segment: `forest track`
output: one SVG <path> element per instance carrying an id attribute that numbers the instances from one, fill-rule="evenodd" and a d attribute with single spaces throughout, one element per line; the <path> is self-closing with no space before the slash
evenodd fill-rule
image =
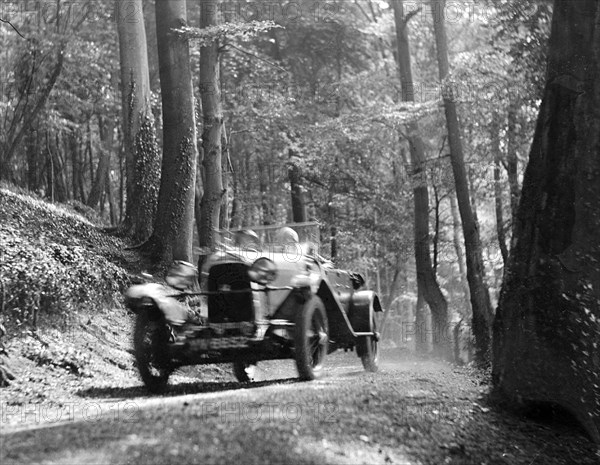
<path id="1" fill-rule="evenodd" d="M 507 413 L 494 411 L 486 402 L 488 387 L 474 371 L 439 362 L 409 358 L 387 352 L 383 358 L 380 373 L 365 373 L 355 353 L 336 353 L 330 356 L 324 376 L 313 382 L 297 382 L 292 360 L 261 363 L 261 380 L 250 385 L 224 380 L 190 379 L 178 375 L 164 396 L 150 396 L 138 385 L 84 389 L 77 393 L 81 403 L 68 421 L 13 423 L 2 431 L 0 458 L 3 464 L 38 463 L 238 463 L 439 464 L 443 463 L 532 464 L 596 464 L 595 447 L 575 430 L 561 430 L 523 420 Z"/>

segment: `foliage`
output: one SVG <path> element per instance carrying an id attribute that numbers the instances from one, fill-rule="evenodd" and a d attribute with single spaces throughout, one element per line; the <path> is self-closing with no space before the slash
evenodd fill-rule
<path id="1" fill-rule="evenodd" d="M 201 47 L 205 47 L 210 45 L 216 41 L 219 42 L 237 40 L 247 41 L 261 33 L 280 26 L 271 21 L 251 21 L 247 23 L 229 23 L 212 26 L 201 29 L 193 27 L 182 27 L 174 30 L 173 32 L 183 37 L 194 40 Z"/>
<path id="2" fill-rule="evenodd" d="M 123 245 L 99 232 L 96 226 L 75 213 L 31 197 L 17 194 L 3 188 L 0 191 L 1 208 L 0 244 L 2 249 L 0 264 L 3 296 L 2 307 L 6 313 L 6 323 L 9 329 L 25 324 L 35 324 L 42 319 L 49 317 L 56 320 L 71 314 L 81 305 L 95 305 L 116 297 L 130 282 L 129 274 L 115 263 L 126 261 L 119 250 Z"/>
<path id="3" fill-rule="evenodd" d="M 87 354 L 62 340 L 59 344 L 53 341 L 48 342 L 30 335 L 24 339 L 24 356 L 41 366 L 49 366 L 62 369 L 79 376 L 84 376 L 88 375 L 86 368 L 91 358 L 90 354 Z"/>

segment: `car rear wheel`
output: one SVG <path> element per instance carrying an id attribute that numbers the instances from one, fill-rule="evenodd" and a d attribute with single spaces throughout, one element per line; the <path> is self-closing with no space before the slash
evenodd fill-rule
<path id="1" fill-rule="evenodd" d="M 364 369 L 368 372 L 378 372 L 378 340 L 377 336 L 360 336 L 357 342 L 357 352 L 361 359 Z M 373 315 L 372 320 L 371 331 L 376 333 L 376 322 Z"/>
<path id="2" fill-rule="evenodd" d="M 321 373 L 328 348 L 328 326 L 327 317 L 323 303 L 319 297 L 314 296 L 306 301 L 302 309 L 297 313 L 295 333 L 295 359 L 300 380 L 313 380 Z"/>
<path id="3" fill-rule="evenodd" d="M 233 364 L 233 371 L 236 378 L 239 382 L 244 383 L 251 382 L 255 380 L 255 376 L 256 364 L 252 364 L 242 361 L 234 361 Z"/>
<path id="4" fill-rule="evenodd" d="M 146 311 L 141 311 L 137 316 L 135 324 L 134 337 L 134 349 L 135 357 L 140 374 L 143 381 L 149 391 L 155 393 L 161 392 L 166 388 L 169 377 L 173 370 L 168 359 L 168 353 L 169 329 L 162 316 L 152 316 Z"/>

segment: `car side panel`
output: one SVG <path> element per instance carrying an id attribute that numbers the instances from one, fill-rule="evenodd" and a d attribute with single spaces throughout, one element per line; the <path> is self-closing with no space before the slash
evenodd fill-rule
<path id="1" fill-rule="evenodd" d="M 345 310 L 337 298 L 328 282 L 325 276 L 318 290 L 318 294 L 325 306 L 328 319 L 330 339 L 336 343 L 345 342 L 350 342 L 354 340 L 353 332 Z"/>
<path id="2" fill-rule="evenodd" d="M 350 278 L 350 273 L 346 271 L 335 269 L 329 269 L 325 268 L 324 273 L 328 283 L 336 296 L 343 309 L 347 312 L 349 311 L 351 299 L 354 291 L 351 279 Z"/>

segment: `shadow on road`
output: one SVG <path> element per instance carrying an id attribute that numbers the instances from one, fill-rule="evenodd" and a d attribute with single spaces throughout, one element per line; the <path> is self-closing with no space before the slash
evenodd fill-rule
<path id="1" fill-rule="evenodd" d="M 130 399 L 142 397 L 170 397 L 184 395 L 206 393 L 220 392 L 232 390 L 249 389 L 254 389 L 267 386 L 286 384 L 290 384 L 298 382 L 297 378 L 285 378 L 272 380 L 247 383 L 231 382 L 206 382 L 202 381 L 194 382 L 184 382 L 175 384 L 171 384 L 167 387 L 166 391 L 160 394 L 152 395 L 144 386 L 122 387 L 95 387 L 81 390 L 76 393 L 79 397 L 85 398 L 106 399 Z"/>

